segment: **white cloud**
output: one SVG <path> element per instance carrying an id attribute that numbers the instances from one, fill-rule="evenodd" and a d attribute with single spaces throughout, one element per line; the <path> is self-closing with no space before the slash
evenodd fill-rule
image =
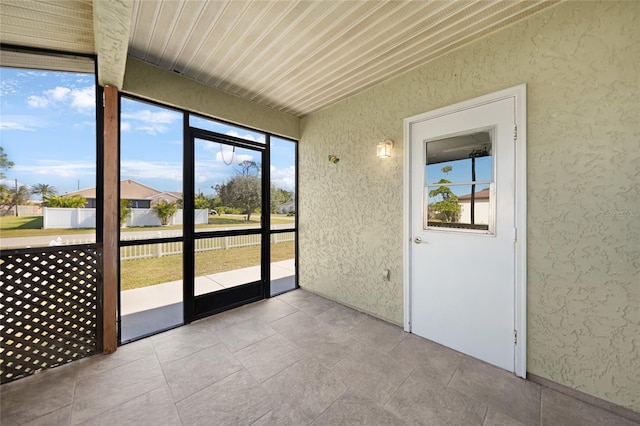
<path id="1" fill-rule="evenodd" d="M 48 160 L 39 160 L 36 164 L 30 165 L 16 165 L 11 171 L 18 172 L 28 173 L 32 175 L 53 176 L 64 178 L 76 178 L 95 174 L 95 170 L 96 166 L 95 162 L 77 161 Z"/>
<path id="2" fill-rule="evenodd" d="M 120 127 L 122 132 L 123 131 L 130 131 L 131 129 L 131 123 L 122 121 Z"/>
<path id="3" fill-rule="evenodd" d="M 71 106 L 82 112 L 91 111 L 95 108 L 95 90 L 94 86 L 89 86 L 82 89 L 73 89 L 70 94 L 71 96 Z"/>
<path id="4" fill-rule="evenodd" d="M 4 96 L 18 93 L 19 84 L 18 84 L 17 80 L 13 79 L 3 79 L 1 80 L 0 81 L 0 96 Z"/>
<path id="5" fill-rule="evenodd" d="M 270 169 L 271 180 L 276 187 L 282 188 L 289 191 L 295 191 L 295 166 L 290 166 L 283 169 L 279 169 L 272 165 Z"/>
<path id="6" fill-rule="evenodd" d="M 256 138 L 254 134 L 247 133 L 243 135 L 234 130 L 230 130 L 226 132 L 226 136 L 227 135 L 243 139 L 249 140 L 251 141 L 264 143 L 265 141 L 264 136 L 260 135 L 260 136 Z"/>
<path id="7" fill-rule="evenodd" d="M 70 89 L 66 87 L 61 87 L 59 86 L 55 88 L 50 90 L 45 91 L 44 93 L 53 100 L 58 101 L 62 101 L 66 99 L 69 95 L 71 93 L 71 89 Z"/>
<path id="8" fill-rule="evenodd" d="M 174 181 L 182 181 L 182 163 L 164 162 L 138 161 L 133 160 L 121 162 L 121 175 L 135 180 L 154 179 L 166 179 Z"/>
<path id="9" fill-rule="evenodd" d="M 89 113 L 93 111 L 95 107 L 95 89 L 93 85 L 82 88 L 71 88 L 58 86 L 53 89 L 43 91 L 41 95 L 30 95 L 27 100 L 28 105 L 34 108 L 43 108 L 52 105 L 61 105 L 68 104 L 77 111 L 83 113 Z"/>
<path id="10" fill-rule="evenodd" d="M 135 126 L 134 130 L 143 132 L 148 134 L 152 136 L 157 136 L 158 134 L 162 134 L 166 133 L 168 129 L 166 126 L 158 124 L 151 124 L 153 125 L 139 126 Z"/>
<path id="11" fill-rule="evenodd" d="M 31 116 L 13 115 L 3 115 L 0 124 L 0 129 L 5 130 L 35 131 L 37 127 L 43 127 L 43 123 L 39 122 L 37 118 Z"/>
<path id="12" fill-rule="evenodd" d="M 233 150 L 233 146 L 203 140 L 199 140 L 201 146 L 204 150 L 215 154 L 214 158 L 215 162 L 220 164 L 214 164 L 214 166 L 224 165 L 226 167 L 230 167 L 230 163 L 235 166 L 240 164 L 243 161 L 254 161 L 254 157 L 249 154 L 239 154 Z"/>
<path id="13" fill-rule="evenodd" d="M 132 130 L 146 133 L 152 136 L 156 136 L 160 134 L 164 134 L 168 132 L 169 128 L 166 124 L 171 124 L 182 117 L 179 113 L 168 111 L 161 111 L 153 112 L 147 109 L 145 110 L 141 110 L 129 112 L 125 112 L 121 114 L 121 119 L 127 119 L 127 127 L 123 126 L 121 130 L 128 131 Z"/>
<path id="14" fill-rule="evenodd" d="M 246 154 L 234 154 L 231 149 L 227 150 L 226 146 L 222 153 L 220 151 L 216 154 L 215 161 L 224 164 L 225 166 L 230 163 L 234 165 L 238 165 L 244 161 L 253 161 L 253 156 Z"/>
<path id="15" fill-rule="evenodd" d="M 140 110 L 136 111 L 123 113 L 121 115 L 122 118 L 141 121 L 147 123 L 164 123 L 169 124 L 181 118 L 181 116 L 179 113 L 170 111 L 163 111 L 153 112 L 149 110 Z"/>
<path id="16" fill-rule="evenodd" d="M 49 99 L 45 97 L 33 95 L 29 97 L 27 101 L 29 106 L 36 108 L 42 108 L 46 107 L 49 103 Z"/>

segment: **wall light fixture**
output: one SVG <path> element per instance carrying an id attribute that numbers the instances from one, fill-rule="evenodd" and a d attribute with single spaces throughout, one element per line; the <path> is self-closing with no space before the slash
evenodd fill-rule
<path id="1" fill-rule="evenodd" d="M 391 140 L 385 139 L 387 140 L 382 141 L 377 144 L 377 157 L 380 158 L 390 158 L 391 156 L 391 148 L 393 147 L 393 143 Z"/>

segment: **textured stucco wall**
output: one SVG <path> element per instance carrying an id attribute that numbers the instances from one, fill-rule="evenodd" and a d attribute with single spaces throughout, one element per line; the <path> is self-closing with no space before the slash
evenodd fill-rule
<path id="1" fill-rule="evenodd" d="M 402 221 L 403 163 L 403 118 L 522 83 L 528 83 L 528 371 L 640 412 L 640 29 L 640 2 L 566 2 L 369 90 L 303 119 L 299 148 L 300 286 L 399 324 L 403 321 Z M 375 158 L 375 143 L 385 136 L 396 141 L 392 159 L 385 161 Z M 391 282 L 381 280 L 381 268 L 391 268 Z M 341 158 L 337 166 L 326 161 L 329 153 Z"/>
<path id="2" fill-rule="evenodd" d="M 226 121 L 239 124 L 278 135 L 295 139 L 299 138 L 299 118 L 240 98 L 151 65 L 129 56 L 127 61 L 123 89 L 124 93 L 132 94 L 140 97 Z"/>

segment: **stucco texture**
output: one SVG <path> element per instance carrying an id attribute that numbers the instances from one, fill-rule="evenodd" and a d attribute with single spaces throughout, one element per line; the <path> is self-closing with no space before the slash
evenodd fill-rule
<path id="1" fill-rule="evenodd" d="M 192 112 L 238 124 L 289 138 L 298 139 L 299 135 L 299 118 L 243 99 L 154 66 L 129 56 L 127 62 L 123 88 L 123 92 L 159 102 L 171 106 Z"/>
<path id="2" fill-rule="evenodd" d="M 302 119 L 299 149 L 299 201 L 300 231 L 299 276 L 300 286 L 398 324 L 403 322 L 403 118 L 526 82 L 528 106 L 528 326 L 527 371 L 640 412 L 640 30 L 640 2 L 564 2 L 545 11 L 322 111 Z M 384 137 L 395 141 L 392 159 L 382 160 L 375 157 L 375 144 Z M 381 269 L 391 269 L 391 281 L 383 281 Z M 326 160 L 329 153 L 341 158 L 337 165 Z"/>

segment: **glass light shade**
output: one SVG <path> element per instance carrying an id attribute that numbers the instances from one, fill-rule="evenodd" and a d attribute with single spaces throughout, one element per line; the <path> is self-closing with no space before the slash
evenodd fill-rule
<path id="1" fill-rule="evenodd" d="M 390 140 L 384 140 L 386 141 L 379 142 L 377 145 L 377 157 L 380 158 L 390 158 L 391 156 L 391 149 L 394 143 Z"/>

